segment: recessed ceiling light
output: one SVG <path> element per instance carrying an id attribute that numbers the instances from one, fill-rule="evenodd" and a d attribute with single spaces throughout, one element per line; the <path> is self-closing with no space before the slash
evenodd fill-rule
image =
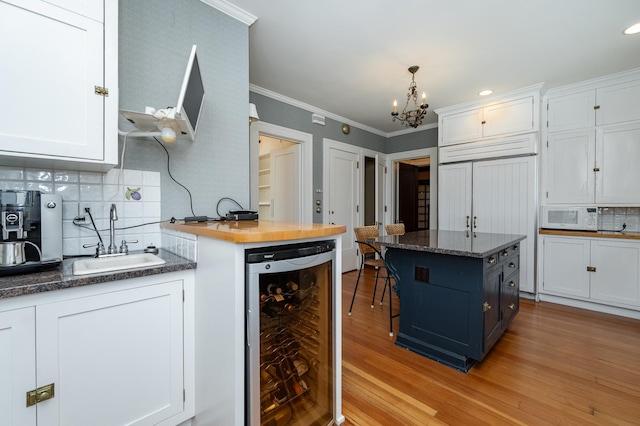
<path id="1" fill-rule="evenodd" d="M 628 35 L 633 34 L 640 33 L 640 23 L 635 23 L 637 24 L 632 25 L 624 30 L 623 33 Z"/>
<path id="2" fill-rule="evenodd" d="M 478 93 L 478 95 L 482 96 L 486 96 L 492 94 L 493 92 L 492 90 L 488 89 L 487 90 L 483 90 Z"/>

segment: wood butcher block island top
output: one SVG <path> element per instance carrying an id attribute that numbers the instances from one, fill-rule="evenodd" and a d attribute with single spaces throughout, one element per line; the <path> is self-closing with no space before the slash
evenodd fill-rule
<path id="1" fill-rule="evenodd" d="M 640 240 L 640 232 L 626 231 L 585 231 L 563 230 L 548 229 L 540 228 L 539 230 L 539 234 L 544 235 L 569 236 L 576 237 L 599 238 L 608 238 L 625 239 Z"/>
<path id="2" fill-rule="evenodd" d="M 310 223 L 284 222 L 259 220 L 257 221 L 224 221 L 200 223 L 188 223 L 181 222 L 160 224 L 162 228 L 212 238 L 238 243 L 249 243 L 294 240 L 338 235 L 346 232 L 346 225 L 331 225 Z"/>

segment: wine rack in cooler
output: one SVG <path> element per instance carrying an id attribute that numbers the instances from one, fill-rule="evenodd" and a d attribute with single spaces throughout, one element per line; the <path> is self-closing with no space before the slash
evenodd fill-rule
<path id="1" fill-rule="evenodd" d="M 261 274 L 259 279 L 260 315 L 260 424 L 267 426 L 298 425 L 327 425 L 332 419 L 333 360 L 332 356 L 331 263 L 327 262 L 318 266 L 292 271 Z"/>

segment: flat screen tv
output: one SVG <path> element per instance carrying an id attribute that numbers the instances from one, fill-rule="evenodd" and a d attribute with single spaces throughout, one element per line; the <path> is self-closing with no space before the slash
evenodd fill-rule
<path id="1" fill-rule="evenodd" d="M 182 133 L 187 135 L 192 141 L 198 128 L 199 120 L 203 105 L 205 93 L 196 51 L 196 45 L 193 45 L 183 80 L 176 106 L 176 117 L 179 121 Z"/>

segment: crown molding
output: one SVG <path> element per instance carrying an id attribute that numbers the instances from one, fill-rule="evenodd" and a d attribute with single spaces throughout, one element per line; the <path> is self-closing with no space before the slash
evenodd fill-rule
<path id="1" fill-rule="evenodd" d="M 245 24 L 250 27 L 258 18 L 244 10 L 232 4 L 225 0 L 202 0 L 200 1 L 216 9 L 241 22 Z"/>

